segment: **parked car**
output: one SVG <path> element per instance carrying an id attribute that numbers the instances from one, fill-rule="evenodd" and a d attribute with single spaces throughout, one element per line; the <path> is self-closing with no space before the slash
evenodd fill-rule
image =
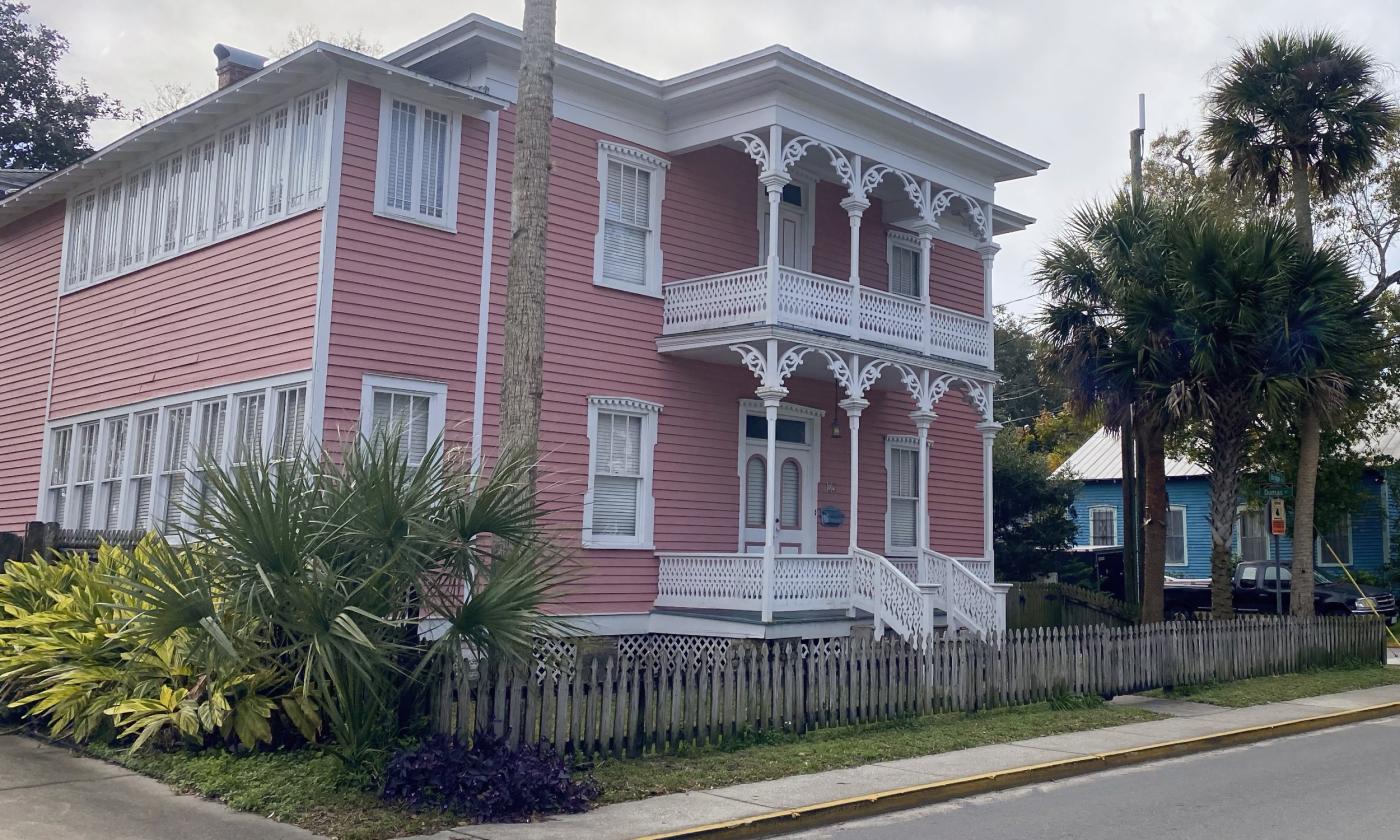
<path id="1" fill-rule="evenodd" d="M 1383 589 L 1364 585 L 1359 588 L 1348 581 L 1334 579 L 1320 572 L 1315 572 L 1314 603 L 1316 614 L 1328 616 L 1381 614 L 1389 625 L 1397 621 L 1397 607 L 1395 595 Z M 1285 614 L 1290 608 L 1291 568 L 1264 561 L 1238 563 L 1232 582 L 1233 605 L 1237 613 L 1276 613 L 1279 578 L 1282 582 L 1282 603 Z M 1165 612 L 1168 618 L 1187 619 L 1210 611 L 1210 580 L 1173 578 L 1167 577 L 1164 589 Z"/>

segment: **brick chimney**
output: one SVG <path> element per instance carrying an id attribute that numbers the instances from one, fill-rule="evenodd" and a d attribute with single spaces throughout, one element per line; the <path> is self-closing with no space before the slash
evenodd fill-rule
<path id="1" fill-rule="evenodd" d="M 222 44 L 215 44 L 214 53 L 218 60 L 216 69 L 218 88 L 222 89 L 236 83 L 258 71 L 264 66 L 266 59 L 262 56 Z"/>

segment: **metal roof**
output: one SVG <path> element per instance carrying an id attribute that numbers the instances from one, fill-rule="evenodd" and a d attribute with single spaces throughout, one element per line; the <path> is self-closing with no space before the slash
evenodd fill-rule
<path id="1" fill-rule="evenodd" d="M 52 170 L 30 169 L 0 169 L 0 198 L 17 191 L 51 174 Z"/>
<path id="2" fill-rule="evenodd" d="M 1121 444 L 1119 436 L 1101 428 L 1055 471 L 1055 476 L 1070 477 L 1085 481 L 1118 480 L 1122 478 L 1121 459 Z M 1165 466 L 1166 478 L 1205 476 L 1209 473 L 1205 467 L 1188 460 L 1168 457 Z"/>

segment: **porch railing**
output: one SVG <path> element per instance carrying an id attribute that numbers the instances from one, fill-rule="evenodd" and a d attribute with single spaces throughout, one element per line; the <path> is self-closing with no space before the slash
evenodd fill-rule
<path id="1" fill-rule="evenodd" d="M 1002 631 L 1005 626 L 1005 606 L 1006 588 L 982 577 L 991 575 L 991 564 L 984 560 L 971 561 L 977 566 L 976 570 L 967 566 L 968 561 L 957 559 L 933 550 L 926 550 L 925 555 L 932 581 L 939 584 L 942 606 L 948 615 L 949 625 L 951 629 L 967 629 L 985 638 Z"/>
<path id="2" fill-rule="evenodd" d="M 666 284 L 663 288 L 663 335 L 672 335 L 711 329 L 756 324 L 788 325 L 984 366 L 992 365 L 992 324 L 986 319 L 861 285 L 786 267 L 778 268 L 776 283 L 766 267 L 762 266 Z"/>
<path id="3" fill-rule="evenodd" d="M 877 633 L 887 629 L 918 644 L 933 632 L 933 591 L 925 592 L 888 559 L 861 549 L 853 555 L 779 555 L 775 558 L 773 608 L 777 612 L 862 609 L 874 618 Z M 668 553 L 659 555 L 657 607 L 728 610 L 761 611 L 763 605 L 762 556 L 755 554 L 701 553 Z"/>

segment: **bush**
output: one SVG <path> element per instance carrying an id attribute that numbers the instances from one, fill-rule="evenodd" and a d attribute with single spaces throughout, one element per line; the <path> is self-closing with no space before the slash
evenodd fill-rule
<path id="1" fill-rule="evenodd" d="M 418 746 L 394 754 L 384 770 L 384 799 L 401 802 L 416 810 L 433 809 L 456 812 L 481 822 L 523 821 L 542 814 L 584 812 L 600 791 L 591 779 L 574 779 L 565 760 L 549 746 L 540 744 L 510 747 L 501 736 L 481 731 L 469 747 L 448 736 L 434 736 Z"/>

